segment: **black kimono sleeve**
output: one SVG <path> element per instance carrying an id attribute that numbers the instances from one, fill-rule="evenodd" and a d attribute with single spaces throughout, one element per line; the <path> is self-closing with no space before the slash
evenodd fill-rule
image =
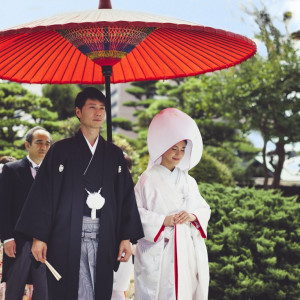
<path id="1" fill-rule="evenodd" d="M 119 157 L 120 171 L 118 178 L 118 190 L 117 188 L 118 195 L 121 199 L 120 203 L 122 203 L 120 214 L 120 240 L 125 240 L 130 239 L 132 243 L 136 243 L 138 239 L 144 237 L 143 229 L 138 210 L 134 192 L 134 186 L 131 175 L 128 168 L 122 151 Z"/>

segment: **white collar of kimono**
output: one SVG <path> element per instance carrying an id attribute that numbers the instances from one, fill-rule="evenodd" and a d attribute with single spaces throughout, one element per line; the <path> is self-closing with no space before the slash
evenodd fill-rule
<path id="1" fill-rule="evenodd" d="M 177 176 L 179 171 L 177 170 L 180 170 L 176 167 L 172 170 L 171 170 L 164 166 L 159 164 L 160 165 L 156 164 L 155 166 L 160 169 L 161 172 L 166 176 L 173 177 Z"/>
<path id="2" fill-rule="evenodd" d="M 90 149 L 90 150 L 94 156 L 94 152 L 95 153 L 99 138 L 99 134 L 98 136 L 93 146 L 92 146 L 84 135 L 83 135 Z"/>
<path id="3" fill-rule="evenodd" d="M 201 135 L 197 125 L 194 120 L 185 113 L 175 108 L 166 108 L 154 117 L 149 127 L 147 140 L 150 157 L 148 168 L 152 167 L 155 164 L 160 164 L 163 154 L 174 145 L 183 140 L 187 140 L 185 155 L 177 167 L 184 171 L 189 170 L 198 164 L 201 158 L 203 149 L 203 144 Z"/>
<path id="4" fill-rule="evenodd" d="M 32 159 L 30 159 L 29 155 L 27 155 L 27 159 L 31 162 L 32 166 L 32 168 L 40 167 L 40 166 L 42 162 L 40 164 L 36 164 Z"/>

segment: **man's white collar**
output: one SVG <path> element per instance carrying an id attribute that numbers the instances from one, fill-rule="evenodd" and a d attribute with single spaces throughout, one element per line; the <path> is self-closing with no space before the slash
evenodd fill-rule
<path id="1" fill-rule="evenodd" d="M 92 146 L 84 135 L 83 135 L 92 153 L 94 156 L 94 152 L 95 153 L 99 138 L 99 134 L 98 136 L 93 146 Z"/>
<path id="2" fill-rule="evenodd" d="M 40 166 L 42 162 L 40 164 L 36 164 L 29 156 L 30 155 L 27 155 L 27 159 L 31 162 L 32 166 L 32 168 L 39 167 L 40 167 Z"/>

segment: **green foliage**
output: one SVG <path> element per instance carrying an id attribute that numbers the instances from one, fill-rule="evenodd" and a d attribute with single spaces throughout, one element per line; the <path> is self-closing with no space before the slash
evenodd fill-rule
<path id="1" fill-rule="evenodd" d="M 122 117 L 114 117 L 116 118 L 112 118 L 112 126 L 115 127 L 119 127 L 125 130 L 132 130 L 132 122 Z"/>
<path id="2" fill-rule="evenodd" d="M 205 146 L 205 144 L 204 143 L 204 148 L 207 153 L 214 158 L 227 166 L 231 169 L 232 168 L 236 165 L 238 159 L 238 163 L 240 163 L 240 159 L 237 158 L 237 156 L 236 149 L 232 147 L 232 143 L 228 142 L 229 143 L 224 143 L 218 147 L 212 146 Z"/>
<path id="3" fill-rule="evenodd" d="M 0 144 L 0 155 L 10 155 L 19 158 L 23 157 L 26 153 L 24 145 L 23 135 L 28 129 L 37 125 L 44 127 L 51 132 L 58 130 L 57 117 L 57 113 L 50 111 L 52 104 L 48 98 L 35 95 L 23 88 L 20 84 L 14 83 L 0 83 Z"/>
<path id="4" fill-rule="evenodd" d="M 176 107 L 177 107 L 182 110 L 184 109 L 185 105 L 185 99 L 183 94 L 184 88 L 182 84 L 187 80 L 184 78 L 179 78 L 171 81 L 163 82 L 157 82 L 156 86 L 158 95 L 165 96 L 171 99 L 176 103 Z"/>
<path id="5" fill-rule="evenodd" d="M 233 188 L 220 185 L 200 184 L 199 188 L 202 195 L 210 205 L 212 212 L 211 218 L 209 223 L 207 244 L 210 264 L 210 273 L 211 277 L 209 299 L 262 299 L 266 300 L 285 299 L 295 300 L 300 298 L 300 288 L 299 284 L 300 264 L 299 228 L 300 204 L 296 202 L 296 198 L 285 198 L 279 192 L 272 190 L 267 191 L 244 188 Z"/>
<path id="6" fill-rule="evenodd" d="M 133 101 L 123 102 L 124 107 L 125 106 L 134 107 L 141 107 L 141 106 L 145 108 L 150 106 L 155 100 L 156 99 L 152 99 L 151 98 L 147 99 L 138 101 Z"/>
<path id="7" fill-rule="evenodd" d="M 183 96 L 185 103 L 185 111 L 191 116 L 196 119 L 208 120 L 212 119 L 216 120 L 223 116 L 222 112 L 221 107 L 222 102 L 226 100 L 222 87 L 220 84 L 221 80 L 220 73 L 218 72 L 213 74 L 196 77 L 191 77 L 186 80 L 183 85 Z"/>
<path id="8" fill-rule="evenodd" d="M 138 99 L 141 100 L 144 98 L 151 98 L 155 95 L 156 91 L 156 86 L 155 86 L 157 81 L 141 81 L 137 82 L 133 82 L 131 85 L 131 87 L 126 89 L 126 92 L 134 96 Z"/>
<path id="9" fill-rule="evenodd" d="M 131 172 L 134 184 L 138 182 L 138 178 L 146 169 L 148 164 L 149 159 L 147 147 L 144 142 L 142 144 L 140 140 L 136 139 L 131 139 L 126 136 L 125 136 L 118 134 L 114 134 L 113 137 L 113 143 L 114 143 L 118 146 L 131 158 L 132 162 L 132 172 Z M 101 135 L 103 136 L 102 132 Z"/>
<path id="10" fill-rule="evenodd" d="M 132 161 L 132 170 L 131 172 L 133 180 L 136 183 L 138 179 L 138 177 L 142 172 L 139 167 L 139 156 L 137 152 L 134 148 L 124 136 L 115 134 L 114 136 L 113 134 L 113 143 L 115 144 L 122 149 L 122 151 L 126 153 Z"/>
<path id="11" fill-rule="evenodd" d="M 211 119 L 208 117 L 204 117 L 200 119 L 196 119 L 196 122 L 198 126 L 201 131 L 204 145 L 209 146 L 213 146 L 218 147 L 222 146 L 223 143 L 228 142 L 232 142 L 236 139 L 238 134 L 237 133 L 236 128 L 231 124 L 223 120 L 215 120 Z"/>
<path id="12" fill-rule="evenodd" d="M 223 142 L 219 147 L 209 146 L 205 147 L 206 151 L 213 157 L 227 166 L 230 170 L 234 179 L 238 184 L 243 186 L 248 185 L 253 186 L 253 176 L 256 170 L 250 167 L 254 160 L 254 157 L 259 153 L 259 149 L 254 147 L 249 141 L 244 138 L 241 138 L 236 141 L 227 142 Z"/>
<path id="13" fill-rule="evenodd" d="M 76 85 L 67 84 L 65 85 L 45 85 L 42 89 L 43 95 L 51 100 L 53 104 L 52 109 L 52 111 L 58 112 L 58 116 L 59 120 L 64 120 L 70 117 L 74 116 L 74 101 L 77 95 L 80 91 L 80 88 Z"/>
<path id="14" fill-rule="evenodd" d="M 130 88 L 128 88 L 127 87 L 126 92 L 133 95 L 137 98 L 138 98 L 142 97 L 145 93 L 145 89 L 141 87 L 137 86 L 132 85 L 134 86 Z"/>
<path id="15" fill-rule="evenodd" d="M 199 183 L 205 182 L 206 183 L 219 183 L 228 186 L 233 186 L 235 185 L 233 177 L 230 171 L 226 165 L 221 163 L 216 159 L 211 156 L 204 151 L 201 160 L 199 164 L 189 171 L 189 174 Z"/>
<path id="16" fill-rule="evenodd" d="M 66 138 L 73 137 L 77 132 L 80 128 L 80 123 L 77 117 L 72 117 L 62 121 L 59 121 L 56 123 L 57 127 L 56 131 L 51 131 L 52 133 L 52 138 L 54 142 Z"/>
<path id="17" fill-rule="evenodd" d="M 259 27 L 259 32 L 257 36 L 263 43 L 266 48 L 268 57 L 264 58 L 257 55 L 235 68 L 232 68 L 230 72 L 222 72 L 222 80 L 220 83 L 227 100 L 224 109 L 230 120 L 238 120 L 237 126 L 245 131 L 250 130 L 258 130 L 261 134 L 265 143 L 272 140 L 275 141 L 276 148 L 274 152 L 278 157 L 278 163 L 274 164 L 274 177 L 273 186 L 277 188 L 279 185 L 281 173 L 285 157 L 284 145 L 300 141 L 300 131 L 297 129 L 300 122 L 300 106 L 299 95 L 300 87 L 298 78 L 300 77 L 300 59 L 298 49 L 288 35 L 283 35 L 275 26 L 271 17 L 266 8 L 259 10 L 254 7 L 250 14 L 254 16 L 256 23 Z M 286 14 L 283 19 L 287 21 L 292 15 Z"/>
<path id="18" fill-rule="evenodd" d="M 0 150 L 0 156 L 11 156 L 17 159 L 22 159 L 27 153 L 28 152 L 24 149 L 15 148 L 9 147 L 5 147 Z"/>
<path id="19" fill-rule="evenodd" d="M 175 105 L 174 101 L 173 100 L 165 99 L 157 99 L 150 104 L 148 108 L 143 110 L 144 111 L 139 111 L 137 125 L 142 128 L 148 128 L 154 116 L 162 110 L 169 107 L 174 107 Z"/>

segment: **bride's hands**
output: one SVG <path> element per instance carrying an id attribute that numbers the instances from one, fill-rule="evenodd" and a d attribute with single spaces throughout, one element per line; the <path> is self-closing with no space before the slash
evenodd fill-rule
<path id="1" fill-rule="evenodd" d="M 175 216 L 177 215 L 172 215 L 165 217 L 165 219 L 163 225 L 166 227 L 173 227 L 175 224 Z"/>
<path id="2" fill-rule="evenodd" d="M 181 211 L 181 212 L 175 215 L 175 224 L 182 224 L 188 221 L 191 222 L 195 221 L 196 219 L 195 215 L 189 213 L 185 211 Z"/>
<path id="3" fill-rule="evenodd" d="M 192 214 L 189 213 L 185 211 L 181 211 L 180 213 L 173 215 L 172 215 L 165 217 L 165 219 L 163 225 L 167 227 L 172 227 L 176 224 L 182 224 L 188 221 L 191 222 L 195 221 L 196 219 L 196 217 Z"/>

